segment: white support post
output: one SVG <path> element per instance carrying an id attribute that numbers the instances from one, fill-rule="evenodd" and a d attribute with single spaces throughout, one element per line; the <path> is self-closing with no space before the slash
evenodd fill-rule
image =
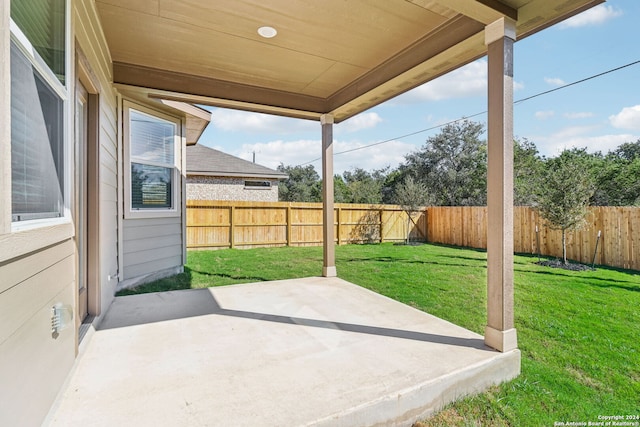
<path id="1" fill-rule="evenodd" d="M 336 277 L 337 274 L 335 264 L 335 253 L 334 208 L 334 193 L 333 170 L 333 129 L 334 117 L 330 114 L 325 114 L 320 117 L 322 132 L 322 169 L 323 173 L 322 184 L 323 212 L 323 277 Z"/>
<path id="2" fill-rule="evenodd" d="M 488 222 L 487 249 L 488 268 L 487 291 L 487 325 L 485 331 L 485 344 L 502 352 L 517 349 L 517 337 L 514 325 L 513 260 L 513 46 L 515 38 L 515 23 L 507 18 L 502 18 L 485 27 L 485 42 L 488 47 Z"/>

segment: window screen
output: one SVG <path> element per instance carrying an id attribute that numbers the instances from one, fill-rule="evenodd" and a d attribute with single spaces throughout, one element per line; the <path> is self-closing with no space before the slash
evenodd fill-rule
<path id="1" fill-rule="evenodd" d="M 131 192 L 131 209 L 173 209 L 173 194 L 175 175 L 175 138 L 177 129 L 174 123 L 133 110 L 129 111 L 130 128 Z"/>
<path id="2" fill-rule="evenodd" d="M 12 182 L 12 218 L 13 222 L 33 219 L 59 217 L 63 215 L 64 201 L 64 176 L 63 101 L 36 71 L 31 63 L 16 45 L 12 41 L 11 46 L 11 160 Z"/>

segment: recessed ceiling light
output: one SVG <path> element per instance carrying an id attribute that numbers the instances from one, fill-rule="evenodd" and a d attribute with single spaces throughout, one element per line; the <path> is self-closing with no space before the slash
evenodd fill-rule
<path id="1" fill-rule="evenodd" d="M 274 28 L 269 26 L 263 26 L 258 29 L 258 34 L 263 37 L 266 38 L 272 38 L 276 36 L 278 31 Z"/>

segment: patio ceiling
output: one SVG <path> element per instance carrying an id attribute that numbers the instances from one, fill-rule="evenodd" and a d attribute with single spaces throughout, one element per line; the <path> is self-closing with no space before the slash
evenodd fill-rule
<path id="1" fill-rule="evenodd" d="M 114 82 L 124 88 L 142 87 L 147 96 L 311 119 L 330 112 L 339 122 L 485 55 L 484 30 L 486 25 L 503 17 L 515 20 L 518 40 L 603 1 L 599 0 L 217 0 L 96 0 L 113 62 Z M 261 37 L 256 30 L 263 26 L 272 26 L 279 32 L 271 39 Z"/>

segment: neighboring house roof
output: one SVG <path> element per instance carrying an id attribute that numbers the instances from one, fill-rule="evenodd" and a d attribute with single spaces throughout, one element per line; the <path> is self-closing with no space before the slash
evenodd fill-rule
<path id="1" fill-rule="evenodd" d="M 228 177 L 267 178 L 284 179 L 289 178 L 287 174 L 266 167 L 205 146 L 199 145 L 195 145 L 186 147 L 187 157 L 187 175 L 196 175 Z"/>

